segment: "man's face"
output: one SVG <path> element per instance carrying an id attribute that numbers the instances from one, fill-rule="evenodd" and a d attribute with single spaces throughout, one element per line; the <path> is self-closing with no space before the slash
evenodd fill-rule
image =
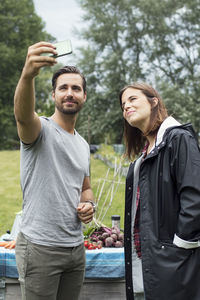
<path id="1" fill-rule="evenodd" d="M 86 100 L 86 95 L 83 90 L 82 78 L 79 74 L 69 73 L 64 73 L 57 78 L 57 82 L 55 90 L 52 94 L 52 97 L 55 102 L 56 109 L 65 114 L 75 114 L 80 111 L 83 105 Z"/>

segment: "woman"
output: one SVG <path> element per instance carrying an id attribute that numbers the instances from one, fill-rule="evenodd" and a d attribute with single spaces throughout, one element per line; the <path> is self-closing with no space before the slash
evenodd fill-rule
<path id="1" fill-rule="evenodd" d="M 144 286 L 145 300 L 200 300 L 200 294 L 200 161 L 200 150 L 191 124 L 182 125 L 173 118 L 168 116 L 167 111 L 158 93 L 150 86 L 144 83 L 134 83 L 123 88 L 120 93 L 120 104 L 123 112 L 124 122 L 124 133 L 127 156 L 132 160 L 142 152 L 135 162 L 131 164 L 127 175 L 126 184 L 125 225 L 125 250 L 126 286 L 127 300 L 133 300 L 135 292 L 142 292 Z"/>

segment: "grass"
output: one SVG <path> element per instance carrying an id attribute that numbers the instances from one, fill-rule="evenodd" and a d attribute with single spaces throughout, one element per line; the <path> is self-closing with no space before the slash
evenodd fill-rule
<path id="1" fill-rule="evenodd" d="M 22 194 L 20 186 L 20 155 L 19 151 L 0 151 L 0 164 L 1 168 L 0 181 L 0 235 L 4 234 L 7 230 L 11 230 L 15 217 L 16 213 L 22 209 Z M 125 177 L 121 178 L 122 182 L 119 185 L 117 191 L 114 196 L 111 204 L 105 217 L 102 221 L 106 226 L 111 226 L 111 215 L 121 215 L 121 228 L 123 228 L 124 218 L 124 185 Z M 96 159 L 95 160 L 92 154 L 91 161 L 91 183 L 93 191 L 95 196 L 97 196 L 98 188 L 99 184 L 101 186 L 107 174 L 108 168 L 105 164 L 100 161 Z M 111 188 L 111 184 L 114 174 L 113 170 L 109 170 L 109 174 L 107 179 L 111 181 L 111 182 L 106 182 L 99 202 L 97 214 L 97 218 L 102 206 L 103 206 L 103 212 L 104 212 L 110 200 L 110 193 L 106 203 L 104 203 L 106 196 Z"/>
<path id="2" fill-rule="evenodd" d="M 111 145 L 101 144 L 99 150 L 98 149 L 98 154 L 99 154 L 103 157 L 107 159 L 114 164 L 116 158 L 116 160 L 118 164 L 122 164 L 125 167 L 129 166 L 129 161 L 126 159 L 125 158 L 123 154 L 117 153 L 114 150 L 113 146 Z"/>
<path id="3" fill-rule="evenodd" d="M 15 218 L 15 214 L 21 210 L 22 204 L 22 195 L 20 187 L 20 183 L 19 170 L 20 169 L 19 162 L 19 151 L 0 151 L 0 166 L 1 171 L 0 178 L 0 235 L 4 234 L 7 230 L 11 230 L 13 222 Z"/>

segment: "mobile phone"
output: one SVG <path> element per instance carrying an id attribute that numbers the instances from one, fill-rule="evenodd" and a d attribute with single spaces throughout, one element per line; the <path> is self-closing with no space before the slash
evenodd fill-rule
<path id="1" fill-rule="evenodd" d="M 71 42 L 70 40 L 67 40 L 53 44 L 56 48 L 57 49 L 55 49 L 58 54 L 56 55 L 51 54 L 53 53 L 42 53 L 42 55 L 47 56 L 55 57 L 55 58 L 70 54 L 72 53 L 72 47 Z"/>

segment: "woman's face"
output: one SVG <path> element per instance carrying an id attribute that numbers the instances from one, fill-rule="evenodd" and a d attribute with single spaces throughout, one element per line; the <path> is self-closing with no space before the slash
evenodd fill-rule
<path id="1" fill-rule="evenodd" d="M 139 129 L 144 133 L 145 133 L 149 125 L 151 113 L 151 106 L 147 98 L 140 90 L 132 88 L 127 88 L 122 95 L 122 102 L 123 116 L 125 119 L 129 124 L 130 125 Z"/>

